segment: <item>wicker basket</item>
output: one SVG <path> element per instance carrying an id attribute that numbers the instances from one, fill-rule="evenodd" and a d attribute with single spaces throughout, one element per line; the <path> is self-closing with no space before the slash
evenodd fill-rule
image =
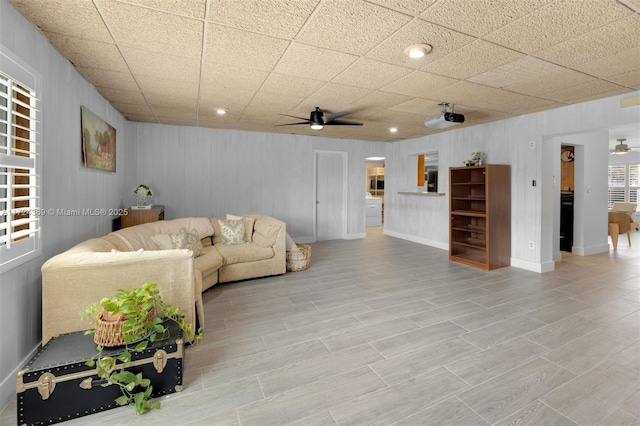
<path id="1" fill-rule="evenodd" d="M 125 337 L 122 331 L 125 322 L 125 318 L 121 316 L 116 320 L 108 321 L 103 320 L 103 314 L 101 314 L 96 322 L 96 325 L 94 333 L 94 342 L 98 345 L 105 347 L 114 347 L 124 345 L 126 344 Z M 149 319 L 153 319 L 154 313 L 154 309 L 149 310 Z M 150 330 L 147 330 L 143 338 L 147 335 Z"/>
<path id="2" fill-rule="evenodd" d="M 294 272 L 302 271 L 308 268 L 310 263 L 311 253 L 311 247 L 306 244 L 297 244 L 299 251 L 286 251 L 286 261 L 287 271 Z"/>

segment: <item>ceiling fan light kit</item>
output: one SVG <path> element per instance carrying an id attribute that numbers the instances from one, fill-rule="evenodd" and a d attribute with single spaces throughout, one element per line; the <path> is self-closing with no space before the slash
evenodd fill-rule
<path id="1" fill-rule="evenodd" d="M 619 144 L 615 146 L 614 154 L 621 155 L 627 154 L 629 151 L 628 145 L 624 143 L 627 140 L 623 138 L 621 139 L 617 139 L 618 143 Z"/>
<path id="2" fill-rule="evenodd" d="M 440 114 L 427 118 L 424 123 L 426 127 L 438 129 L 442 129 L 450 127 L 464 123 L 465 119 L 464 115 L 455 113 L 453 111 L 453 104 L 451 108 L 451 112 L 447 112 L 447 108 L 450 104 L 446 102 L 438 104 L 443 107 L 443 111 Z"/>

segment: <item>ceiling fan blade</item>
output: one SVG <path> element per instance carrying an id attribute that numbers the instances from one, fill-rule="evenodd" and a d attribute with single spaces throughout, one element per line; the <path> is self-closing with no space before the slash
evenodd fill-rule
<path id="1" fill-rule="evenodd" d="M 274 125 L 274 127 L 284 126 L 299 125 L 309 125 L 309 122 L 307 121 L 303 122 L 293 123 L 286 124 Z"/>
<path id="2" fill-rule="evenodd" d="M 309 119 L 307 118 L 295 116 L 284 114 L 278 114 L 278 115 L 290 117 L 295 118 L 302 120 L 307 120 L 307 124 L 309 121 Z"/>
<path id="3" fill-rule="evenodd" d="M 326 124 L 339 118 L 345 116 L 349 114 L 349 112 L 346 112 L 342 111 L 344 112 L 339 112 L 326 115 L 324 118 L 324 120 L 325 124 Z"/>
<path id="4" fill-rule="evenodd" d="M 356 126 L 362 126 L 363 124 L 364 123 L 345 121 L 339 120 L 335 120 L 324 124 L 327 125 L 337 125 Z"/>

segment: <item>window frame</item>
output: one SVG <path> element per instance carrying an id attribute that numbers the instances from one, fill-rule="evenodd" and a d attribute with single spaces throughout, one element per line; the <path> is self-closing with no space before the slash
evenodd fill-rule
<path id="1" fill-rule="evenodd" d="M 3 174 L 0 180 L 0 216 L 0 226 L 4 232 L 0 237 L 0 274 L 23 264 L 40 256 L 42 251 L 42 206 L 41 173 L 42 169 L 41 152 L 41 100 L 42 76 L 6 47 L 0 44 L 0 71 L 3 87 L 7 88 L 7 93 L 3 92 L 7 105 L 0 105 L 3 110 L 0 116 L 0 138 L 3 138 L 0 147 L 0 170 Z M 24 182 L 14 181 L 14 175 L 20 176 Z M 22 225 L 22 232 L 16 232 L 16 227 Z M 14 214 L 17 208 L 22 214 Z M 17 207 L 15 203 L 17 197 Z"/>
<path id="2" fill-rule="evenodd" d="M 631 162 L 608 164 L 608 208 L 610 209 L 614 202 L 638 203 L 638 198 L 640 198 L 640 161 L 635 161 Z M 612 171 L 617 169 L 615 178 L 612 182 Z M 615 194 L 618 196 L 613 196 Z"/>

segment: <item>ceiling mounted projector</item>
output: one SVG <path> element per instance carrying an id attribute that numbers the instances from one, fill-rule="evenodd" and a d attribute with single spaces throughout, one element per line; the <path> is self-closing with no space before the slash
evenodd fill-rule
<path id="1" fill-rule="evenodd" d="M 442 129 L 454 126 L 459 124 L 464 123 L 465 119 L 464 115 L 460 114 L 453 113 L 453 104 L 451 108 L 451 112 L 447 112 L 447 108 L 449 105 L 449 103 L 444 102 L 439 104 L 443 107 L 442 113 L 428 118 L 424 121 L 425 126 L 432 128 L 438 129 Z"/>

